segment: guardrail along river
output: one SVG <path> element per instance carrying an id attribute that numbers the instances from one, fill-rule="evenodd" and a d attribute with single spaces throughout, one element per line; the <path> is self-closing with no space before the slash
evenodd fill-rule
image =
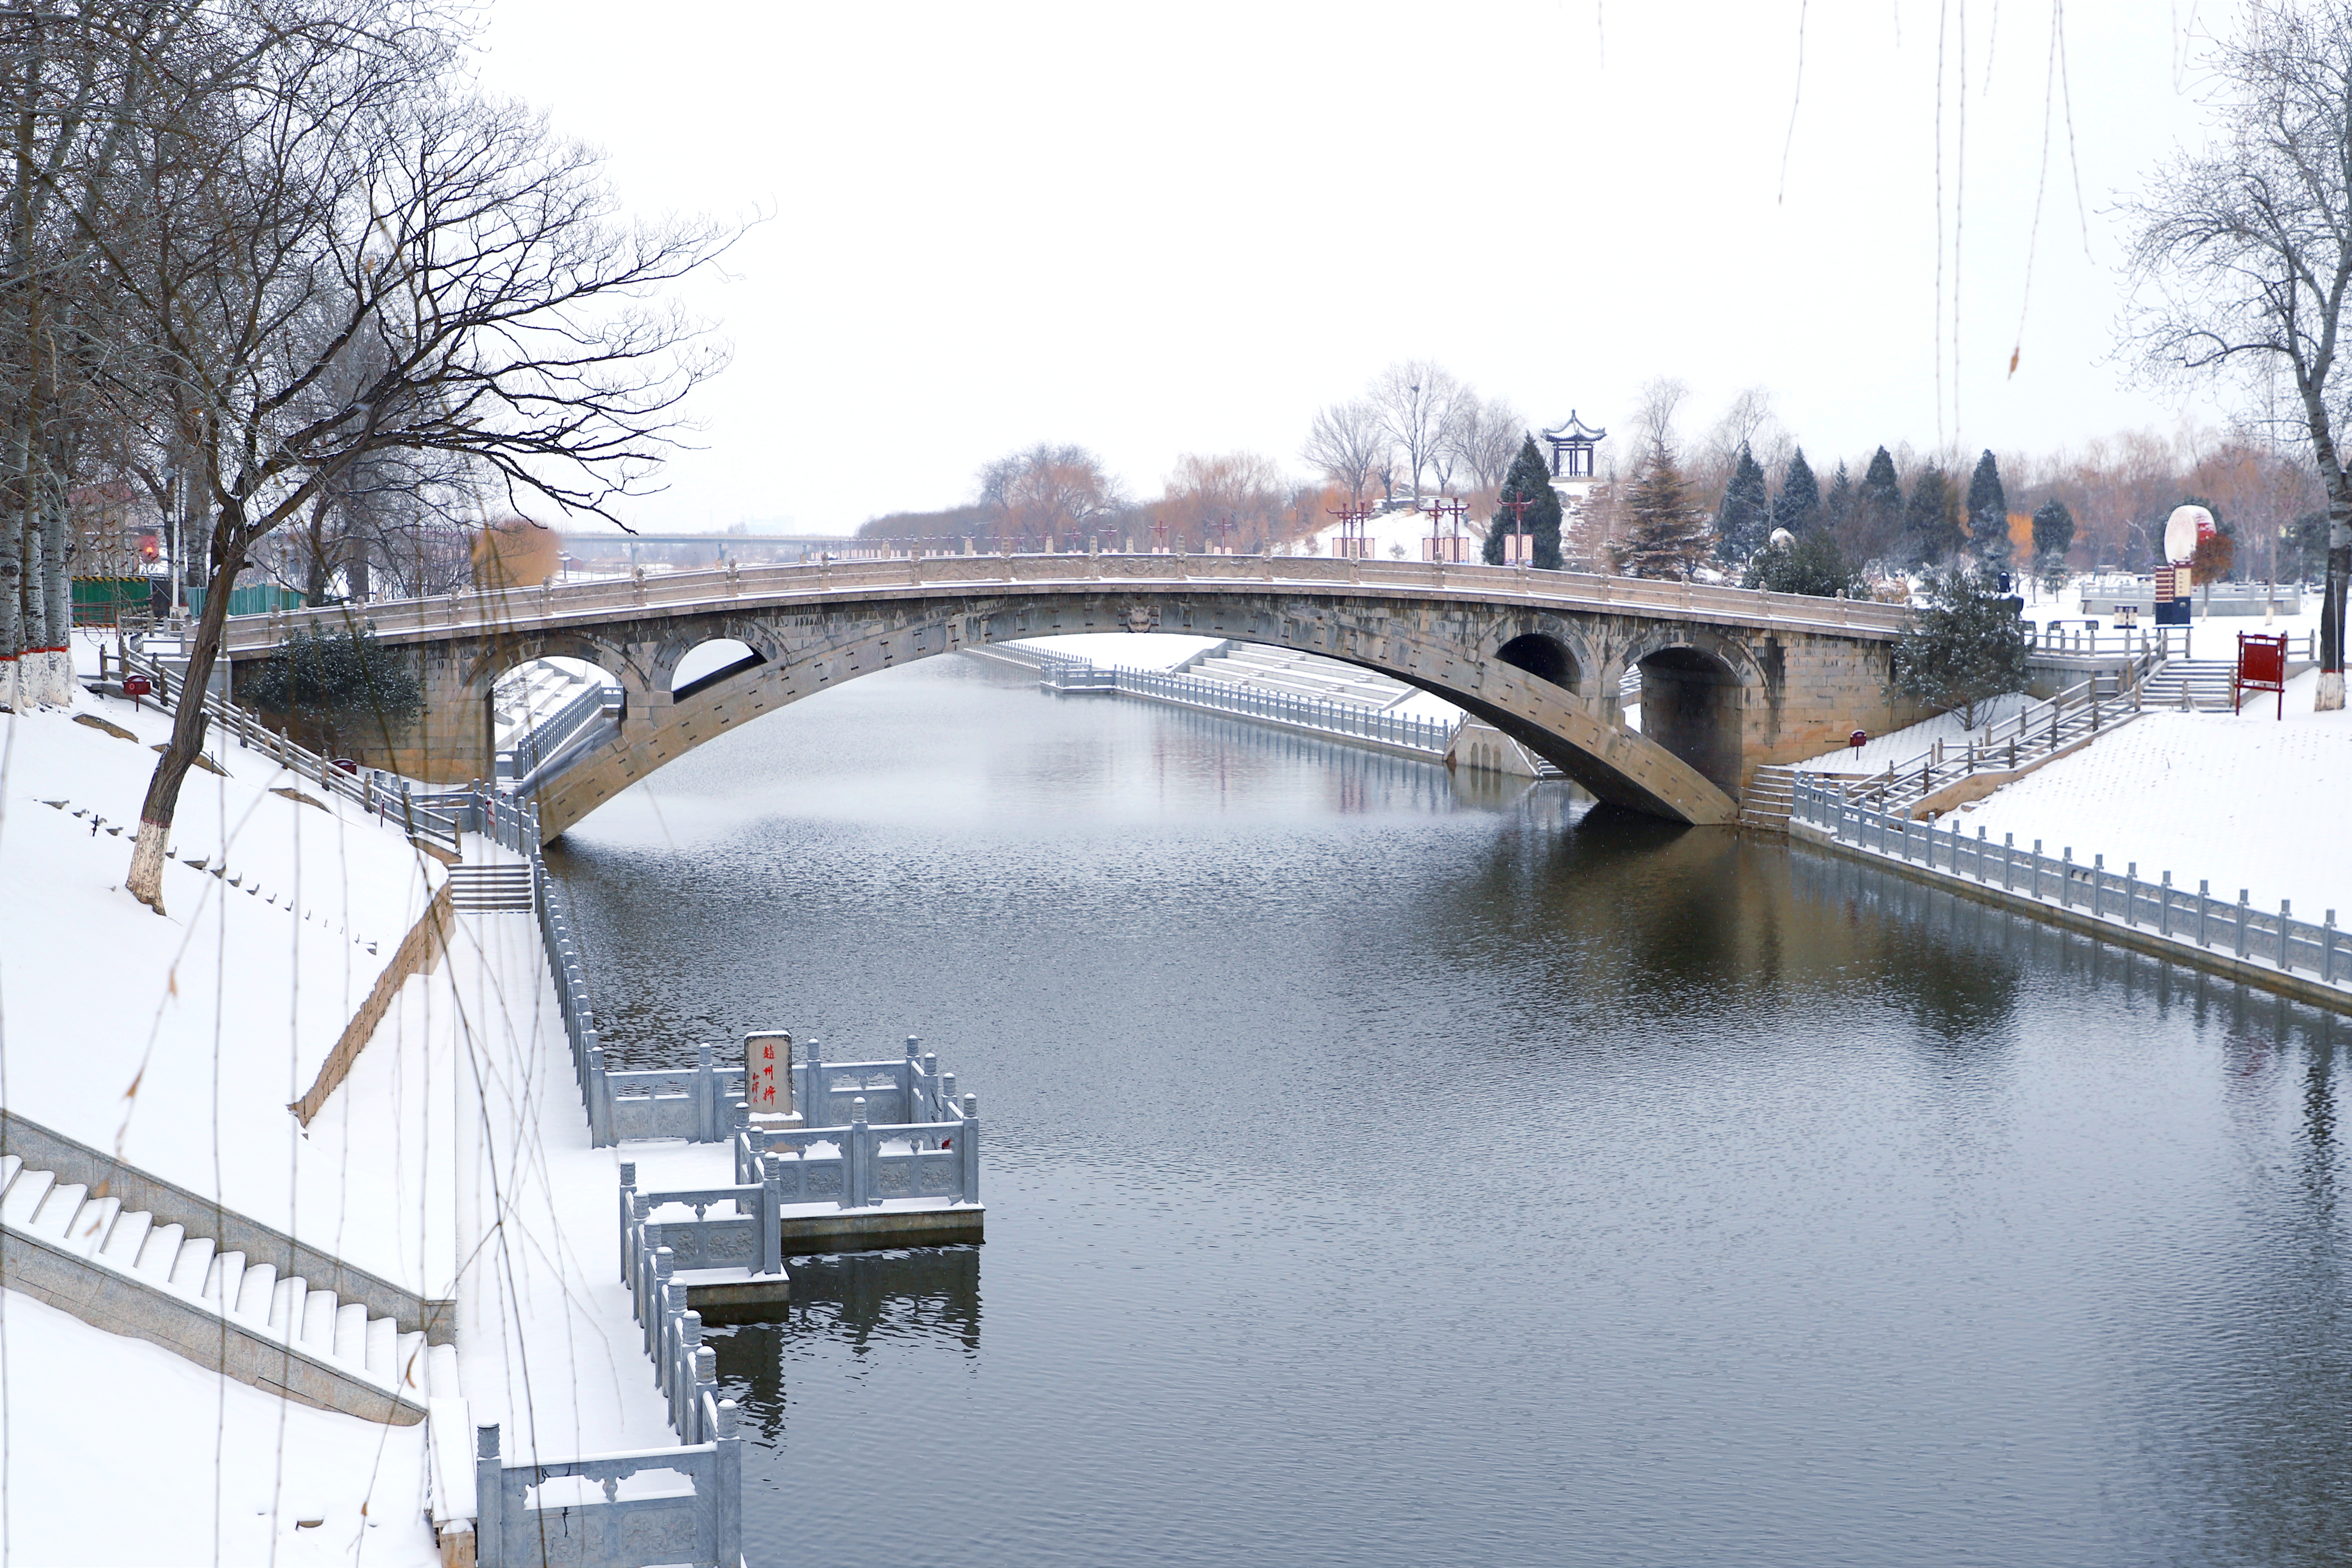
<path id="1" fill-rule="evenodd" d="M 2346 1023 L 1777 841 L 1587 809 L 1559 786 L 1498 781 L 1151 705 L 1041 695 L 1028 672 L 946 658 L 853 682 L 713 742 L 589 817 L 551 853 L 573 891 L 609 1041 L 627 1066 L 687 1061 L 693 1044 L 777 1026 L 876 1057 L 916 1033 L 981 1097 L 990 1137 L 985 1247 L 796 1262 L 789 1321 L 713 1331 L 723 1384 L 744 1409 L 746 1547 L 752 1560 L 865 1564 L 2045 1563 L 2317 1563 L 2352 1556 L 2352 1370 L 2336 1081 Z"/>

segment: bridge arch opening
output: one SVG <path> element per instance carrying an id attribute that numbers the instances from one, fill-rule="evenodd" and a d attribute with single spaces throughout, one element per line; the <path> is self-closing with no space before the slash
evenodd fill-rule
<path id="1" fill-rule="evenodd" d="M 673 699 L 682 700 L 767 661 L 747 643 L 735 637 L 709 638 L 694 646 L 682 657 L 671 674 L 670 683 Z"/>
<path id="2" fill-rule="evenodd" d="M 1735 798 L 1738 792 L 1742 765 L 1742 682 L 1737 670 L 1720 656 L 1696 647 L 1679 645 L 1658 649 L 1640 658 L 1641 731 Z"/>
<path id="3" fill-rule="evenodd" d="M 625 712 L 625 689 L 619 675 L 599 664 L 575 657 L 549 657 L 522 661 L 505 670 L 493 681 L 488 703 L 494 775 L 500 785 L 528 787 L 561 771 L 590 746 L 615 735 Z"/>
<path id="4" fill-rule="evenodd" d="M 1540 633 L 1527 633 L 1510 639 L 1496 648 L 1496 658 L 1569 691 L 1579 690 L 1580 671 L 1572 654 L 1560 640 Z"/>

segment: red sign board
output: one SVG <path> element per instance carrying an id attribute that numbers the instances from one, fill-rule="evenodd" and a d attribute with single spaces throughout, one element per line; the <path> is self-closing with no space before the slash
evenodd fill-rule
<path id="1" fill-rule="evenodd" d="M 2284 634 L 2272 635 L 2240 633 L 2238 661 L 2233 691 L 2233 712 L 2238 710 L 2244 691 L 2279 693 L 2278 716 L 2282 721 L 2287 639 Z"/>

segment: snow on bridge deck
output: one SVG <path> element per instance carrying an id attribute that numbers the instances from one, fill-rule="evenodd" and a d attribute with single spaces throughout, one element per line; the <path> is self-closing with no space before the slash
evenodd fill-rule
<path id="1" fill-rule="evenodd" d="M 1297 557 L 1036 555 L 1033 556 L 949 556 L 828 564 L 728 568 L 531 589 L 453 594 L 442 599 L 386 602 L 364 607 L 365 617 L 386 643 L 433 641 L 532 626 L 573 626 L 662 615 L 881 597 L 934 597 L 1008 592 L 1076 595 L 1287 590 L 1319 596 L 1381 596 L 1526 605 L 1533 609 L 1700 621 L 1764 629 L 1783 627 L 1883 642 L 1899 635 L 1912 613 L 1903 606 L 1633 578 L 1496 567 Z M 248 655 L 272 649 L 293 625 L 335 625 L 336 612 L 330 610 L 233 617 L 224 635 L 225 651 Z"/>

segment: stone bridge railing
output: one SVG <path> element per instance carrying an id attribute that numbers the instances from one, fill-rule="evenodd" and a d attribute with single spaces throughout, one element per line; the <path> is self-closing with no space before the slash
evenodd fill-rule
<path id="1" fill-rule="evenodd" d="M 355 609 L 283 612 L 231 618 L 223 637 L 225 651 L 247 658 L 272 649 L 297 627 L 335 628 L 346 616 L 363 618 L 386 643 L 432 641 L 535 626 L 577 626 L 660 614 L 751 608 L 811 600 L 961 593 L 1276 588 L 1523 604 L 1531 608 L 1632 615 L 1836 633 L 1876 640 L 1898 637 L 1912 613 L 1905 606 L 1681 583 L 1531 569 L 1292 556 L 1056 555 L 950 556 L 804 565 L 740 566 L 523 589 L 454 593 L 443 598 L 383 602 Z"/>

